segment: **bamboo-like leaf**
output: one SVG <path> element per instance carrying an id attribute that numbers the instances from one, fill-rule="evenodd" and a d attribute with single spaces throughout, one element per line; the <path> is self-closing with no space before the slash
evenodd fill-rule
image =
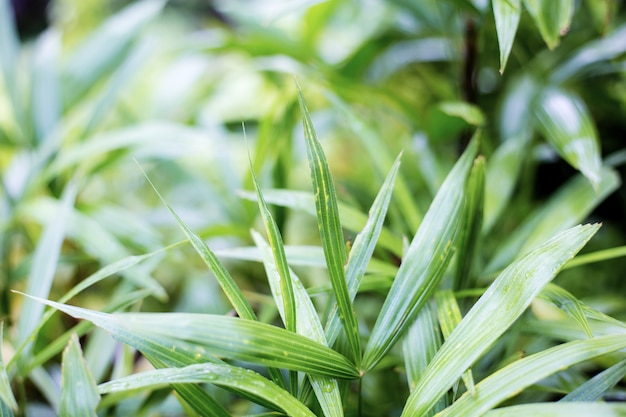
<path id="1" fill-rule="evenodd" d="M 435 298 L 437 305 L 437 314 L 444 340 L 446 340 L 462 319 L 461 312 L 453 292 L 450 290 L 443 290 L 435 293 Z M 475 392 L 473 375 L 471 369 L 467 369 L 462 376 L 463 380 L 468 392 L 473 395 Z M 455 382 L 454 394 L 456 394 L 457 391 Z"/>
<path id="2" fill-rule="evenodd" d="M 63 353 L 62 374 L 62 383 L 60 407 L 59 413 L 61 417 L 67 417 L 96 416 L 96 408 L 100 400 L 100 396 L 97 389 L 96 384 L 84 360 L 77 335 L 74 333 Z"/>
<path id="3" fill-rule="evenodd" d="M 432 294 L 445 270 L 453 252 L 452 245 L 462 220 L 463 197 L 465 184 L 478 148 L 478 139 L 475 137 L 447 177 L 432 203 L 423 221 L 409 247 L 375 324 L 364 356 L 363 365 L 364 369 L 371 369 L 389 350 L 408 328 L 419 310 Z"/>
<path id="4" fill-rule="evenodd" d="M 11 388 L 11 384 L 8 376 L 2 355 L 2 351 L 0 349 L 0 403 L 0 407 L 5 406 L 7 409 L 7 413 L 10 412 L 12 413 L 11 409 L 17 411 L 18 407 L 16 400 L 14 396 Z M 4 345 L 4 337 L 3 335 L 4 323 L 0 321 L 0 346 Z M 0 411 L 0 417 L 4 413 Z"/>
<path id="5" fill-rule="evenodd" d="M 309 339 L 280 328 L 255 321 L 240 318 L 205 314 L 177 313 L 124 313 L 108 314 L 31 297 L 74 317 L 87 320 L 108 331 L 119 340 L 161 360 L 170 360 L 172 356 L 180 355 L 184 359 L 193 346 L 196 354 L 208 354 L 260 364 L 338 378 L 357 378 L 359 374 L 355 366 L 342 355 Z"/>
<path id="6" fill-rule="evenodd" d="M 305 212 L 316 217 L 316 212 L 314 200 L 314 196 L 311 192 L 277 189 L 267 189 L 263 191 L 263 195 L 267 203 L 274 204 Z M 338 206 L 341 224 L 347 230 L 354 232 L 360 232 L 365 226 L 368 220 L 368 216 L 360 211 L 346 204 L 338 202 Z M 396 238 L 386 227 L 382 228 L 378 242 L 380 246 L 390 251 L 399 257 L 402 253 L 402 245 L 400 239 Z M 240 190 L 239 195 L 243 198 L 252 200 L 256 200 L 256 194 Z"/>
<path id="7" fill-rule="evenodd" d="M 559 400 L 559 402 L 569 402 L 598 401 L 602 399 L 603 395 L 621 381 L 626 375 L 626 360 L 623 360 L 596 375 L 575 389 Z"/>
<path id="8" fill-rule="evenodd" d="M 56 214 L 46 226 L 35 250 L 26 290 L 32 295 L 44 298 L 48 297 L 56 270 L 63 240 L 65 236 L 67 223 L 72 210 L 78 189 L 78 184 L 77 180 L 71 180 L 66 187 Z M 43 314 L 44 306 L 32 300 L 26 300 L 22 306 L 18 323 L 18 335 L 17 340 L 21 343 L 25 342 L 37 326 Z"/>
<path id="9" fill-rule="evenodd" d="M 298 306 L 298 318 L 296 322 L 296 332 L 324 346 L 328 345 L 320 320 L 308 294 L 302 283 L 294 272 L 289 270 L 294 294 L 294 304 Z M 325 376 L 309 375 L 309 380 L 325 416 L 343 417 L 343 408 L 338 385 L 336 380 Z M 285 321 L 285 314 L 283 310 L 283 296 L 280 281 L 281 277 L 277 270 L 272 248 L 267 244 L 259 234 L 253 231 L 252 234 L 255 242 L 261 251 L 270 286 L 281 316 Z"/>
<path id="10" fill-rule="evenodd" d="M 303 121 L 303 125 L 307 148 L 307 153 L 317 212 L 318 223 L 322 244 L 327 262 L 330 280 L 350 349 L 352 359 L 358 364 L 361 358 L 361 344 L 358 325 L 353 307 L 351 302 L 345 274 L 346 253 L 343 238 L 343 232 L 340 221 L 336 193 L 333 180 L 321 145 L 317 138 L 302 92 L 298 88 L 298 95 Z"/>
<path id="11" fill-rule="evenodd" d="M 540 295 L 543 298 L 549 301 L 564 311 L 579 323 L 589 338 L 594 336 L 586 316 L 583 303 L 566 290 L 554 284 L 550 283 L 543 290 Z"/>
<path id="12" fill-rule="evenodd" d="M 536 382 L 573 365 L 626 347 L 626 334 L 597 337 L 593 339 L 571 342 L 548 349 L 519 360 L 494 373 L 476 385 L 474 395 L 466 393 L 453 404 L 441 413 L 439 417 L 448 417 L 457 416 L 461 414 L 466 417 L 482 416 L 498 404 Z"/>
<path id="13" fill-rule="evenodd" d="M 626 405 L 616 403 L 612 404 L 606 403 L 588 403 L 580 402 L 578 403 L 540 403 L 519 405 L 506 407 L 491 411 L 483 415 L 486 417 L 526 417 L 530 416 L 537 417 L 587 417 L 591 416 L 614 417 L 621 417 L 625 415 L 626 411 Z"/>
<path id="14" fill-rule="evenodd" d="M 458 262 L 454 279 L 454 290 L 457 291 L 473 287 L 472 274 L 472 268 L 479 243 L 479 239 L 483 220 L 483 212 L 485 197 L 485 159 L 479 156 L 475 161 L 468 179 L 465 192 L 465 207 L 463 211 L 463 223 L 461 227 L 458 241 L 457 262 Z"/>
<path id="15" fill-rule="evenodd" d="M 363 229 L 356 237 L 350 253 L 346 269 L 346 277 L 350 299 L 353 301 L 361 284 L 367 265 L 369 264 L 379 236 L 380 236 L 396 179 L 399 171 L 401 154 L 396 160 L 386 179 L 378 193 L 376 198 L 370 209 L 368 220 Z M 328 339 L 328 343 L 332 346 L 339 334 L 340 329 L 339 312 L 335 304 L 332 309 L 328 320 L 326 334 Z"/>
<path id="16" fill-rule="evenodd" d="M 225 364 L 207 364 L 190 365 L 182 368 L 168 368 L 144 372 L 102 384 L 97 388 L 101 394 L 146 388 L 156 387 L 168 384 L 208 383 L 219 386 L 233 388 L 267 400 L 290 416 L 314 417 L 313 413 L 305 406 L 287 392 L 262 376 L 250 370 L 245 369 Z"/>
<path id="17" fill-rule="evenodd" d="M 585 225 L 572 228 L 558 235 L 505 269 L 477 302 L 451 334 L 430 364 L 407 401 L 403 416 L 421 415 L 431 409 L 435 403 L 452 385 L 506 330 L 524 311 L 545 285 L 557 274 L 564 264 L 576 254 L 598 230 L 599 225 Z"/>
<path id="18" fill-rule="evenodd" d="M 147 180 L 158 196 L 174 217 L 182 231 L 184 232 L 189 241 L 205 263 L 212 271 L 226 296 L 239 316 L 246 319 L 252 320 L 256 320 L 256 316 L 252 308 L 228 271 L 202 239 L 194 233 L 183 221 L 173 209 L 163 198 L 142 168 L 142 170 Z"/>
<path id="19" fill-rule="evenodd" d="M 279 288 L 272 287 L 274 294 L 281 294 L 278 296 L 275 295 L 275 300 L 279 306 L 286 329 L 296 333 L 297 322 L 296 313 L 296 303 L 292 281 L 290 272 L 281 235 L 277 225 L 272 216 L 264 200 L 254 171 L 251 172 L 254 186 L 257 194 L 257 200 L 259 209 L 271 247 L 270 253 L 272 253 L 274 261 L 273 267 L 277 275 L 273 276 L 278 280 L 271 280 L 270 283 L 277 283 Z M 267 260 L 263 260 L 268 270 Z M 257 235 L 256 245 L 259 246 L 258 237 Z"/>
<path id="20" fill-rule="evenodd" d="M 520 257 L 555 234 L 584 220 L 594 208 L 619 186 L 620 180 L 616 173 L 609 169 L 602 169 L 600 179 L 599 188 L 596 192 L 586 179 L 581 175 L 573 178 L 556 192 L 545 205 L 532 214 L 511 234 L 509 238 L 503 241 L 499 249 L 489 263 L 486 269 L 490 272 L 496 271 L 509 263 L 514 259 Z"/>
<path id="21" fill-rule="evenodd" d="M 62 108 L 62 101 L 60 87 L 59 76 L 57 72 L 61 49 L 61 43 L 60 34 L 56 31 L 52 29 L 43 33 L 37 41 L 33 65 L 32 109 L 35 132 L 40 143 L 44 142 L 53 132 L 61 116 Z"/>
<path id="22" fill-rule="evenodd" d="M 550 49 L 554 49 L 560 42 L 560 37 L 568 32 L 574 8 L 574 4 L 573 0 L 556 0 L 552 1 L 534 0 L 524 0 L 524 3 L 530 15 L 547 45 Z"/>
<path id="23" fill-rule="evenodd" d="M 556 87 L 547 87 L 539 94 L 535 113 L 541 127 L 545 134 L 546 138 L 566 161 L 589 179 L 595 189 L 598 189 L 601 178 L 601 170 L 602 166 L 599 142 L 593 121 L 589 112 L 582 100 L 576 95 Z"/>
<path id="24" fill-rule="evenodd" d="M 521 0 L 493 0 L 492 3 L 500 52 L 500 74 L 503 74 L 513 43 L 517 30 L 521 14 Z"/>
<path id="25" fill-rule="evenodd" d="M 19 86 L 17 65 L 19 61 L 20 43 L 19 41 L 10 0 L 0 0 L 0 65 L 3 73 L 4 83 L 18 127 L 25 128 L 23 124 L 25 120 L 20 93 Z"/>
<path id="26" fill-rule="evenodd" d="M 442 343 L 441 334 L 435 314 L 433 313 L 431 305 L 427 303 L 419 312 L 416 319 L 409 329 L 403 341 L 403 348 L 405 365 L 410 391 L 414 389 L 426 368 L 439 349 Z M 431 410 L 423 415 L 429 417 L 442 410 L 448 405 L 444 395 Z"/>

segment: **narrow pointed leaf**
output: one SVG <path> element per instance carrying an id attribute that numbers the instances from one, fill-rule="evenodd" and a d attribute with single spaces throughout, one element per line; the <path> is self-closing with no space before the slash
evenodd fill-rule
<path id="1" fill-rule="evenodd" d="M 563 186 L 540 208 L 529 216 L 502 244 L 486 268 L 491 273 L 503 267 L 515 259 L 520 257 L 552 236 L 584 220 L 594 208 L 619 186 L 620 180 L 617 174 L 609 169 L 602 169 L 598 191 L 594 190 L 588 180 L 581 175 L 574 177 Z"/>
<path id="2" fill-rule="evenodd" d="M 407 401 L 403 416 L 421 415 L 431 409 L 435 403 L 452 385 L 514 322 L 526 309 L 547 283 L 557 274 L 564 264 L 576 254 L 598 230 L 599 225 L 585 225 L 572 228 L 558 235 L 505 269 L 492 284 L 455 329 L 438 352 Z"/>
<path id="3" fill-rule="evenodd" d="M 384 222 L 394 186 L 399 171 L 401 154 L 399 155 L 391 169 L 376 198 L 370 209 L 368 220 L 362 230 L 355 239 L 351 250 L 346 268 L 346 278 L 351 302 L 353 301 L 358 291 L 368 264 L 369 264 Z M 339 312 L 336 305 L 332 308 L 327 325 L 327 335 L 329 344 L 332 346 L 339 334 L 340 329 Z"/>
<path id="4" fill-rule="evenodd" d="M 321 145 L 317 138 L 302 92 L 298 89 L 298 97 L 300 105 L 307 148 L 307 153 L 317 212 L 318 223 L 322 244 L 327 262 L 330 279 L 344 329 L 350 348 L 352 358 L 356 363 L 360 363 L 361 353 L 361 344 L 358 325 L 351 301 L 345 275 L 346 254 L 342 228 L 340 221 L 336 193 L 333 180 Z"/>
<path id="5" fill-rule="evenodd" d="M 565 312 L 579 323 L 589 338 L 594 336 L 586 316 L 583 303 L 566 290 L 554 284 L 550 283 L 544 289 L 541 293 L 540 296 L 554 304 Z"/>
<path id="6" fill-rule="evenodd" d="M 294 295 L 294 304 L 298 306 L 298 319 L 296 323 L 296 332 L 324 346 L 328 345 L 322 326 L 314 306 L 304 286 L 296 274 L 290 271 Z M 343 417 L 343 410 L 341 398 L 337 381 L 326 376 L 314 375 L 309 375 L 309 380 L 326 417 Z M 263 256 L 263 260 L 272 292 L 281 317 L 285 316 L 282 306 L 282 289 L 279 282 L 281 278 L 277 270 L 272 249 L 259 234 L 253 231 L 252 235 Z"/>
<path id="7" fill-rule="evenodd" d="M 589 179 L 596 190 L 601 180 L 601 170 L 602 166 L 599 142 L 593 121 L 588 109 L 578 96 L 557 87 L 547 87 L 537 97 L 538 104 L 535 108 L 536 117 L 547 139 L 565 160 Z"/>
<path id="8" fill-rule="evenodd" d="M 600 401 L 604 395 L 622 380 L 626 375 L 626 360 L 623 360 L 593 377 L 559 400 L 559 402 L 571 402 L 594 401 Z"/>
<path id="9" fill-rule="evenodd" d="M 170 368 L 144 372 L 102 384 L 98 388 L 99 392 L 103 394 L 143 388 L 151 388 L 169 384 L 208 383 L 218 386 L 234 388 L 260 398 L 264 398 L 286 413 L 291 416 L 314 417 L 313 413 L 305 406 L 287 392 L 262 376 L 250 370 L 245 369 L 225 364 L 206 364 L 191 365 L 181 368 Z"/>
<path id="10" fill-rule="evenodd" d="M 521 0 L 493 0 L 492 3 L 500 52 L 500 73 L 503 73 L 510 53 L 517 30 L 521 14 Z"/>
<path id="11" fill-rule="evenodd" d="M 39 143 L 44 142 L 53 132 L 61 116 L 62 108 L 62 101 L 60 87 L 59 75 L 57 69 L 60 57 L 61 47 L 60 33 L 51 29 L 42 34 L 38 40 L 36 46 L 33 68 L 32 106 L 34 126 Z"/>
<path id="12" fill-rule="evenodd" d="M 296 316 L 296 304 L 291 276 L 281 235 L 277 225 L 272 216 L 263 198 L 256 176 L 252 170 L 252 177 L 257 196 L 258 205 L 270 244 L 271 248 L 270 252 L 273 254 L 274 264 L 274 271 L 278 274 L 274 277 L 278 279 L 271 282 L 278 283 L 279 289 L 275 288 L 273 292 L 280 290 L 280 295 L 276 301 L 281 308 L 283 321 L 287 330 L 296 332 L 297 323 Z M 267 270 L 267 261 L 265 261 L 266 265 Z"/>
<path id="13" fill-rule="evenodd" d="M 18 406 L 16 400 L 14 396 L 11 388 L 11 384 L 8 376 L 2 355 L 2 351 L 0 349 L 0 403 L 6 407 L 8 411 L 13 410 L 17 410 Z M 0 346 L 4 345 L 4 337 L 3 333 L 4 323 L 0 321 Z M 2 415 L 1 411 L 0 415 Z"/>
<path id="14" fill-rule="evenodd" d="M 554 49 L 560 42 L 560 37 L 568 31 L 574 8 L 573 0 L 555 0 L 551 1 L 539 0 L 524 0 L 525 6 L 538 29 L 543 39 L 550 49 Z"/>
<path id="15" fill-rule="evenodd" d="M 125 313 L 107 314 L 36 298 L 40 302 L 46 304 L 77 318 L 88 320 L 110 332 L 115 337 L 141 351 L 148 349 L 148 353 L 160 359 L 168 359 L 179 350 L 182 358 L 187 357 L 185 353 L 193 346 L 197 353 L 216 355 L 243 361 L 338 378 L 356 378 L 359 374 L 355 366 L 342 355 L 324 346 L 281 328 L 258 322 L 240 318 L 205 314 L 179 313 Z"/>
<path id="16" fill-rule="evenodd" d="M 594 403 L 581 403 L 542 403 L 518 405 L 497 409 L 484 414 L 485 417 L 526 417 L 530 416 L 537 417 L 587 417 L 591 416 L 614 417 L 623 417 L 626 413 L 626 404 Z"/>
<path id="17" fill-rule="evenodd" d="M 96 408 L 100 400 L 100 396 L 97 389 L 96 384 L 91 374 L 83 357 L 81 348 L 76 334 L 74 333 L 63 353 L 62 374 L 62 383 L 60 407 L 59 413 L 61 417 L 96 417 Z"/>
<path id="18" fill-rule="evenodd" d="M 463 197 L 465 184 L 478 148 L 478 141 L 475 137 L 447 177 L 432 203 L 423 221 L 410 245 L 392 285 L 371 334 L 364 358 L 364 369 L 371 369 L 389 350 L 408 328 L 419 310 L 434 291 L 450 260 L 453 252 L 452 244 L 456 236 L 462 220 Z"/>
<path id="19" fill-rule="evenodd" d="M 626 334 L 616 335 L 604 336 L 592 339 L 571 342 L 548 349 L 519 360 L 509 365 L 486 378 L 475 386 L 476 394 L 466 393 L 447 409 L 440 413 L 440 417 L 449 417 L 461 415 L 465 417 L 479 417 L 500 403 L 518 393 L 527 387 L 555 373 L 581 362 L 622 349 L 626 347 Z"/>
<path id="20" fill-rule="evenodd" d="M 211 269 L 226 296 L 237 313 L 240 317 L 251 320 L 255 320 L 256 316 L 252 308 L 240 289 L 228 271 L 213 252 L 200 237 L 195 234 L 183 221 L 173 209 L 164 199 L 143 170 L 142 170 L 147 180 L 158 196 L 174 217 L 191 244 L 207 266 Z"/>

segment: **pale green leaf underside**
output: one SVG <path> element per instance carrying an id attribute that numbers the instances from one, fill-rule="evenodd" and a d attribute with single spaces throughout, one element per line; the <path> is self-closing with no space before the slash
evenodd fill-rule
<path id="1" fill-rule="evenodd" d="M 548 282 L 554 277 L 567 261 L 573 257 L 598 230 L 599 225 L 585 225 L 572 228 L 558 235 L 505 269 L 466 315 L 448 338 L 432 361 L 408 399 L 403 416 L 420 415 L 428 411 L 435 403 L 452 385 L 507 329 L 525 310 Z"/>
<path id="2" fill-rule="evenodd" d="M 626 404 L 592 403 L 578 402 L 580 403 L 541 403 L 521 405 L 506 407 L 488 412 L 483 416 L 488 417 L 587 417 L 591 416 L 614 417 L 623 417 L 626 413 Z"/>
<path id="3" fill-rule="evenodd" d="M 233 388 L 260 398 L 263 398 L 292 416 L 312 417 L 316 416 L 309 409 L 286 391 L 260 375 L 253 371 L 225 364 L 202 363 L 181 368 L 165 368 L 133 375 L 99 385 L 98 389 L 101 394 L 105 394 L 136 389 L 149 388 L 154 388 L 169 384 L 209 383 L 217 386 Z"/>

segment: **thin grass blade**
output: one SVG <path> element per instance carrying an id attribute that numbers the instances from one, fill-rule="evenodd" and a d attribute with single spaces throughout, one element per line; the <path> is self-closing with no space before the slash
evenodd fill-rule
<path id="1" fill-rule="evenodd" d="M 228 271 L 213 252 L 200 237 L 195 234 L 183 221 L 168 203 L 164 199 L 142 168 L 140 168 L 147 180 L 164 205 L 165 205 L 176 220 L 179 226 L 187 238 L 201 258 L 214 274 L 226 296 L 237 313 L 240 317 L 251 320 L 256 320 L 256 315 L 249 303 L 236 283 Z"/>
<path id="2" fill-rule="evenodd" d="M 403 416 L 421 415 L 431 409 L 435 403 L 452 385 L 507 329 L 526 309 L 543 288 L 557 274 L 564 264 L 576 254 L 599 229 L 599 225 L 585 225 L 572 228 L 558 235 L 530 253 L 504 270 L 486 291 L 451 334 L 430 364 L 407 401 Z"/>
<path id="3" fill-rule="evenodd" d="M 36 298 L 40 302 L 46 304 L 77 318 L 88 320 L 110 332 L 117 339 L 161 360 L 169 360 L 174 354 L 186 359 L 186 354 L 193 345 L 196 354 L 222 356 L 233 359 L 320 375 L 325 375 L 336 378 L 357 378 L 359 374 L 354 364 L 340 354 L 307 338 L 274 326 L 241 318 L 206 314 L 176 313 L 125 313 L 107 314 Z"/>
<path id="4" fill-rule="evenodd" d="M 10 381 L 6 369 L 2 355 L 2 351 L 0 349 L 0 402 L 5 406 L 8 411 L 14 410 L 17 411 L 18 407 L 17 402 L 12 391 Z M 4 345 L 4 334 L 3 336 L 4 323 L 0 321 L 0 346 Z M 2 415 L 1 411 L 0 415 Z"/>
<path id="5" fill-rule="evenodd" d="M 62 372 L 62 383 L 60 407 L 59 413 L 61 417 L 96 417 L 96 409 L 100 399 L 96 384 L 89 370 L 83 357 L 81 348 L 76 334 L 73 334 L 66 348 L 63 353 Z"/>
<path id="6" fill-rule="evenodd" d="M 589 179 L 595 190 L 599 190 L 602 177 L 602 167 L 600 147 L 594 123 L 589 111 L 580 97 L 557 87 L 549 87 L 542 90 L 537 99 L 538 105 L 534 106 L 536 117 L 547 139 L 567 162 Z"/>
<path id="7" fill-rule="evenodd" d="M 294 294 L 294 301 L 298 308 L 298 319 L 296 323 L 296 332 L 324 346 L 328 346 L 320 320 L 308 294 L 302 283 L 294 272 L 290 270 Z M 325 416 L 330 417 L 338 417 L 343 416 L 343 408 L 337 380 L 324 376 L 309 375 L 310 382 Z M 282 290 L 279 282 L 281 278 L 277 270 L 272 248 L 267 244 L 259 234 L 253 231 L 253 239 L 261 251 L 270 286 L 280 313 L 284 318 L 284 311 L 280 308 L 282 304 Z"/>
<path id="8" fill-rule="evenodd" d="M 623 417 L 626 413 L 626 404 L 597 403 L 544 403 L 528 404 L 505 407 L 488 412 L 483 416 L 488 417 L 526 417 L 530 416 L 537 417 L 587 417 L 591 416 L 614 417 Z"/>
<path id="9" fill-rule="evenodd" d="M 466 393 L 453 404 L 441 413 L 439 417 L 449 417 L 461 415 L 465 417 L 477 417 L 483 415 L 503 401 L 520 392 L 525 388 L 544 378 L 578 363 L 625 348 L 626 344 L 626 334 L 605 336 L 593 339 L 571 342 L 548 349 L 515 362 L 491 375 L 475 386 L 476 394 Z"/>
<path id="10" fill-rule="evenodd" d="M 492 4 L 500 52 L 500 74 L 503 74 L 513 43 L 517 30 L 521 14 L 521 0 L 493 0 Z"/>
<path id="11" fill-rule="evenodd" d="M 368 220 L 362 230 L 357 236 L 350 252 L 346 269 L 346 277 L 350 299 L 353 302 L 360 286 L 367 267 L 369 264 L 378 239 L 381 233 L 396 179 L 399 171 L 401 154 L 399 155 L 393 165 L 375 200 L 370 208 Z M 332 346 L 339 335 L 340 329 L 339 310 L 335 304 L 330 313 L 326 328 L 326 332 L 328 343 Z"/>
<path id="12" fill-rule="evenodd" d="M 600 401 L 605 394 L 622 380 L 626 375 L 626 360 L 622 360 L 616 364 L 596 375 L 559 400 L 559 402 L 573 402 L 596 401 Z"/>
<path id="13" fill-rule="evenodd" d="M 586 316 L 586 312 L 584 308 L 584 304 L 577 298 L 563 288 L 552 283 L 549 283 L 543 290 L 540 295 L 540 297 L 552 303 L 556 306 L 561 309 L 578 322 L 589 339 L 594 336 Z"/>
<path id="14" fill-rule="evenodd" d="M 54 131 L 61 117 L 62 105 L 59 76 L 57 69 L 61 52 L 61 34 L 52 28 L 42 34 L 37 41 L 34 57 L 32 83 L 32 113 L 35 133 L 39 143 L 44 142 Z"/>
<path id="15" fill-rule="evenodd" d="M 101 394 L 146 388 L 152 388 L 172 383 L 180 384 L 195 383 L 208 383 L 218 386 L 233 388 L 267 400 L 290 416 L 314 417 L 315 415 L 305 406 L 287 392 L 262 376 L 250 370 L 245 369 L 225 364 L 209 364 L 192 365 L 181 368 L 160 369 L 133 375 L 100 385 L 98 389 Z"/>
<path id="16" fill-rule="evenodd" d="M 319 230 L 328 268 L 330 279 L 344 329 L 350 347 L 351 357 L 356 364 L 360 363 L 361 355 L 361 344 L 358 325 L 353 307 L 351 302 L 344 269 L 346 262 L 346 252 L 338 209 L 337 198 L 333 180 L 321 145 L 317 138 L 302 92 L 298 88 L 298 97 L 300 105 L 307 148 L 307 153 L 317 212 Z"/>
<path id="17" fill-rule="evenodd" d="M 363 362 L 364 369 L 371 369 L 389 350 L 408 328 L 419 310 L 430 297 L 442 276 L 454 252 L 452 247 L 462 220 L 463 199 L 465 184 L 478 148 L 478 140 L 475 136 L 466 150 L 447 177 L 431 205 L 423 221 L 410 245 L 392 285 L 371 334 Z"/>

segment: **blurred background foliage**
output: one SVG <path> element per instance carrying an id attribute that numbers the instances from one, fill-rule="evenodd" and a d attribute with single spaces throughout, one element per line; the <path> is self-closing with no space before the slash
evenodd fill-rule
<path id="1" fill-rule="evenodd" d="M 101 267 L 129 256 L 157 250 L 184 238 L 169 213 L 146 184 L 136 159 L 182 218 L 227 260 L 230 270 L 268 321 L 275 317 L 259 265 L 235 260 L 246 256 L 231 249 L 252 245 L 249 228 L 259 228 L 256 208 L 240 191 L 252 189 L 247 151 L 265 189 L 310 189 L 294 77 L 304 90 L 317 131 L 325 147 L 342 201 L 365 214 L 396 155 L 403 150 L 403 164 L 386 225 L 393 235 L 395 248 L 379 247 L 376 259 L 397 266 L 403 237 L 411 237 L 443 179 L 477 127 L 482 130 L 481 149 L 488 163 L 485 214 L 474 283 L 480 286 L 517 255 L 572 223 L 600 220 L 605 225 L 586 250 L 591 252 L 626 246 L 626 192 L 619 179 L 624 175 L 626 118 L 626 18 L 618 0 L 554 1 L 423 0 L 168 1 L 77 0 L 35 1 L 0 0 L 0 47 L 3 81 L 0 85 L 0 221 L 1 241 L 0 318 L 13 348 L 35 329 L 22 317 L 23 299 L 9 292 L 14 288 L 56 299 Z M 175 247 L 84 291 L 72 302 L 95 309 L 109 309 L 132 290 L 147 289 L 134 309 L 159 311 L 227 312 L 228 308 L 199 258 L 186 246 Z M 625 260 L 617 258 L 564 271 L 556 282 L 603 311 L 625 318 Z M 287 245 L 320 245 L 314 218 L 268 190 L 267 201 L 278 203 L 274 212 Z M 74 323 L 56 316 L 36 339 L 34 351 L 39 352 Z M 318 288 L 326 282 L 319 268 L 300 266 L 310 286 Z M 373 393 L 367 399 L 385 413 L 389 390 L 365 387 Z M 380 306 L 380 298 L 363 298 L 363 316 Z M 590 138 L 577 148 L 561 148 L 574 134 Z M 506 6 L 519 11 L 519 26 L 515 32 L 515 14 L 505 14 Z M 111 372 L 108 361 L 96 375 L 98 381 Z M 35 381 L 47 402 L 54 403 L 54 396 Z M 371 380 L 371 384 L 398 386 L 398 381 Z M 494 9 L 502 13 L 504 29 L 496 24 Z M 12 33 L 14 5 L 19 38 Z M 509 36 L 510 55 L 500 55 Z M 553 12 L 562 13 L 555 26 Z"/>

